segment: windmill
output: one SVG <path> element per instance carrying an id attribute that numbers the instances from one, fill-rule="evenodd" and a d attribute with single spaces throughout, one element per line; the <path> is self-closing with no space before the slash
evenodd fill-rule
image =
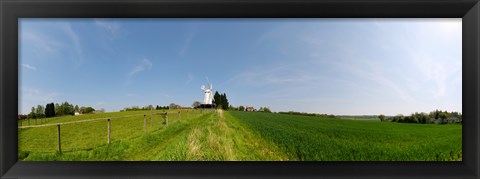
<path id="1" fill-rule="evenodd" d="M 208 83 L 208 88 L 204 85 L 201 86 L 201 89 L 204 93 L 204 98 L 203 102 L 200 107 L 205 108 L 211 108 L 215 106 L 216 105 L 212 104 L 213 99 L 213 95 L 212 92 L 213 88 L 212 84 L 208 79 L 208 77 L 206 77 L 206 79 Z"/>

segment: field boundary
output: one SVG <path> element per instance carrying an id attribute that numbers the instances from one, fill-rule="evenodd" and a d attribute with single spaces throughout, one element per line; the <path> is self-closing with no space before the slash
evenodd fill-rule
<path id="1" fill-rule="evenodd" d="M 80 120 L 65 122 L 60 122 L 49 124 L 33 125 L 25 126 L 21 126 L 17 127 L 20 129 L 33 128 L 47 127 L 52 126 L 57 126 L 57 143 L 58 147 L 57 150 L 58 152 L 62 152 L 61 147 L 61 126 L 64 125 L 82 123 L 105 120 L 107 121 L 107 144 L 111 144 L 111 119 L 125 118 L 132 117 L 136 117 L 143 116 L 143 130 L 146 135 L 147 131 L 147 114 L 150 113 L 149 115 L 150 117 L 154 115 L 161 115 L 165 122 L 163 124 L 167 126 L 168 126 L 168 122 L 169 114 L 178 115 L 178 120 L 181 120 L 181 116 L 182 112 L 178 111 L 179 112 L 148 112 L 143 114 L 139 114 L 120 116 L 106 117 L 90 119 Z M 189 115 L 189 111 L 185 111 L 187 116 L 185 119 L 189 119 L 190 117 Z M 192 116 L 191 117 L 195 117 L 195 112 L 191 110 Z M 197 113 L 198 116 L 198 113 L 203 114 L 203 111 Z"/>
<path id="2" fill-rule="evenodd" d="M 41 127 L 54 126 L 59 125 L 70 124 L 79 123 L 88 122 L 100 120 L 105 120 L 118 118 L 122 118 L 138 116 L 145 115 L 143 114 L 139 114 L 135 115 L 121 116 L 106 118 L 98 118 L 82 120 L 66 122 L 55 123 L 49 124 L 33 125 L 27 126 L 23 126 L 17 127 L 21 129 L 28 128 L 32 128 Z"/>
<path id="3" fill-rule="evenodd" d="M 139 116 L 144 116 L 147 114 L 138 114 L 134 115 L 131 115 L 121 116 L 102 118 L 98 118 L 82 120 L 66 122 L 55 123 L 49 124 L 34 125 L 24 126 L 20 126 L 17 128 L 22 129 L 28 128 L 43 127 L 52 126 L 68 124 L 80 123 L 87 122 L 95 121 L 100 120 L 106 120 L 110 119 L 123 118 Z M 179 114 L 176 112 L 169 112 L 166 114 Z M 154 114 L 164 114 L 167 112 L 162 112 L 164 113 L 151 113 Z"/>

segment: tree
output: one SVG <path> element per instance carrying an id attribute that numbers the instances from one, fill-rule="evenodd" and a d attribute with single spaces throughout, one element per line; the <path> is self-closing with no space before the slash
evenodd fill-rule
<path id="1" fill-rule="evenodd" d="M 60 112 L 61 110 L 60 115 L 74 115 L 74 108 L 72 104 L 70 104 L 66 101 L 60 105 L 60 109 L 61 107 Z"/>
<path id="2" fill-rule="evenodd" d="M 218 109 L 218 106 L 222 105 L 222 101 L 221 97 L 222 98 L 220 94 L 219 94 L 217 90 L 214 95 L 214 98 L 213 103 L 216 104 L 216 105 Z"/>
<path id="3" fill-rule="evenodd" d="M 54 106 L 55 112 L 55 116 L 63 115 L 62 114 L 63 110 L 62 110 L 60 105 L 57 103 L 55 103 L 55 108 Z"/>
<path id="4" fill-rule="evenodd" d="M 192 105 L 193 108 L 198 108 L 201 104 L 202 103 L 198 101 L 194 101 Z"/>
<path id="5" fill-rule="evenodd" d="M 23 115 L 19 114 L 18 116 L 18 120 L 23 120 L 27 119 L 27 115 Z"/>
<path id="6" fill-rule="evenodd" d="M 79 108 L 79 112 L 83 114 L 85 111 L 86 107 L 83 106 Z"/>
<path id="7" fill-rule="evenodd" d="M 75 112 L 79 112 L 79 106 L 77 105 L 76 104 L 74 108 Z"/>
<path id="8" fill-rule="evenodd" d="M 33 108 L 32 106 L 31 111 L 27 116 L 28 119 L 35 119 L 36 117 L 36 112 L 35 114 L 36 110 L 34 106 Z"/>
<path id="9" fill-rule="evenodd" d="M 27 119 L 36 119 L 36 116 L 34 112 L 30 112 L 27 116 Z"/>
<path id="10" fill-rule="evenodd" d="M 446 123 L 447 115 L 447 113 L 445 112 L 440 112 L 439 115 L 438 115 L 441 120 L 442 125 L 443 124 Z"/>
<path id="11" fill-rule="evenodd" d="M 227 93 L 223 93 L 222 98 L 222 105 L 224 110 L 227 110 L 229 106 L 228 100 L 226 94 Z"/>
<path id="12" fill-rule="evenodd" d="M 240 110 L 238 111 L 245 111 L 245 107 L 242 105 L 241 106 L 240 105 L 238 109 Z"/>
<path id="13" fill-rule="evenodd" d="M 377 117 L 383 122 L 384 120 L 385 122 L 385 115 L 381 114 Z"/>
<path id="14" fill-rule="evenodd" d="M 172 103 L 169 105 L 169 109 L 172 109 L 170 110 L 175 109 L 180 106 L 174 103 Z"/>
<path id="15" fill-rule="evenodd" d="M 87 114 L 91 113 L 95 111 L 95 109 L 91 107 L 81 107 L 81 113 L 83 114 Z"/>
<path id="16" fill-rule="evenodd" d="M 54 103 L 49 103 L 46 105 L 45 112 L 45 117 L 54 117 L 55 115 L 55 107 Z"/>
<path id="17" fill-rule="evenodd" d="M 147 108 L 149 110 L 153 110 L 154 109 L 153 105 L 148 105 Z"/>
<path id="18" fill-rule="evenodd" d="M 268 107 L 264 107 L 263 110 L 265 112 L 271 113 L 271 111 Z"/>
<path id="19" fill-rule="evenodd" d="M 35 113 L 35 114 L 37 118 L 41 118 L 45 117 L 45 108 L 41 105 L 37 105 L 37 107 Z"/>

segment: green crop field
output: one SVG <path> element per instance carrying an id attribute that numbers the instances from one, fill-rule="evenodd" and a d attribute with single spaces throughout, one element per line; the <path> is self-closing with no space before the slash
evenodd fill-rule
<path id="1" fill-rule="evenodd" d="M 61 124 L 61 152 L 57 151 L 57 125 L 31 128 L 19 128 L 19 146 L 18 159 L 25 161 L 226 161 L 283 161 L 287 160 L 300 161 L 462 161 L 462 126 L 458 124 L 443 125 L 433 124 L 412 124 L 385 122 L 370 120 L 352 120 L 254 112 L 217 111 L 181 110 L 179 116 L 177 111 L 166 110 L 169 114 L 167 126 L 165 122 L 165 117 L 158 114 L 152 114 L 148 111 L 133 111 L 62 117 L 36 121 L 38 125 L 53 124 L 100 118 L 99 120 L 79 123 Z M 102 118 L 111 118 L 111 143 L 107 144 L 107 120 Z M 144 119 L 143 114 L 147 115 L 147 132 L 144 131 Z M 29 123 L 25 120 L 21 125 L 25 127 Z M 31 120 L 30 125 L 36 125 Z M 131 117 L 116 118 L 123 116 Z"/>

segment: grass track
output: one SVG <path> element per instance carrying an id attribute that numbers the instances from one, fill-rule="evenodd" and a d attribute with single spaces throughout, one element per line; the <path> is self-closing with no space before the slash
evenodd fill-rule
<path id="1" fill-rule="evenodd" d="M 65 146 L 73 146 L 61 153 L 51 152 L 56 150 L 56 136 L 43 136 L 44 139 L 54 139 L 42 141 L 51 145 L 48 147 L 44 146 L 46 151 L 30 147 L 39 143 L 24 145 L 19 153 L 19 159 L 27 161 L 130 161 L 220 161 L 249 160 L 253 161 L 264 160 L 283 160 L 287 159 L 275 146 L 265 142 L 252 131 L 232 117 L 230 114 L 221 111 L 208 113 L 189 120 L 172 120 L 168 127 L 163 126 L 158 128 L 150 127 L 152 131 L 145 134 L 132 135 L 135 131 L 142 130 L 143 120 L 125 118 L 116 122 L 117 125 L 132 126 L 141 126 L 139 127 L 132 127 L 131 131 L 127 130 L 116 130 L 120 133 L 112 133 L 113 142 L 109 145 L 102 139 L 106 137 L 106 132 L 102 133 L 105 121 L 94 121 L 99 124 L 89 122 L 72 125 L 62 135 L 70 135 L 78 140 L 65 140 Z M 31 138 L 34 132 L 45 132 L 49 134 L 57 134 L 54 127 L 27 129 L 21 132 L 21 138 Z M 93 131 L 100 131 L 95 134 L 86 134 Z M 121 126 L 114 126 L 112 121 L 112 130 Z M 83 134 L 84 138 L 79 139 L 78 134 Z M 96 141 L 89 137 L 97 137 Z M 162 124 L 153 123 L 153 126 Z M 121 131 L 126 132 L 120 135 Z M 97 144 L 89 144 L 92 142 Z M 82 146 L 86 144 L 90 146 Z"/>

